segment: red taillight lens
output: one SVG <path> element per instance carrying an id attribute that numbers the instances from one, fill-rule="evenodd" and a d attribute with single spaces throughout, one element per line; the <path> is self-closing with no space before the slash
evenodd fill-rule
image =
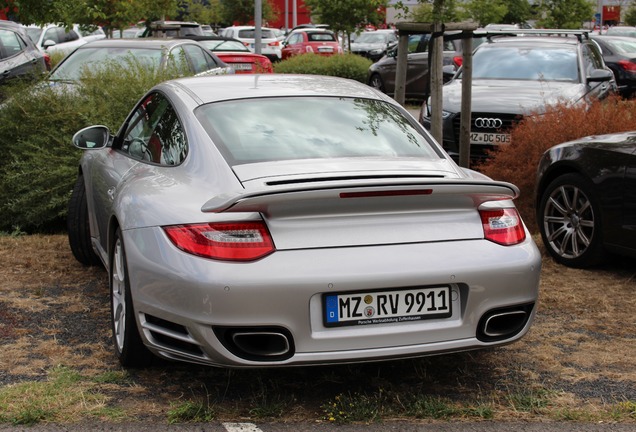
<path id="1" fill-rule="evenodd" d="M 45 53 L 44 56 L 45 66 L 48 71 L 52 70 L 51 69 L 51 59 L 49 54 Z"/>
<path id="2" fill-rule="evenodd" d="M 309 45 L 308 44 L 305 48 L 306 53 L 312 53 L 314 52 L 313 48 Z"/>
<path id="3" fill-rule="evenodd" d="M 272 42 L 268 43 L 268 46 L 272 46 L 273 47 L 278 46 L 280 45 L 280 41 L 274 41 L 276 42 Z"/>
<path id="4" fill-rule="evenodd" d="M 480 214 L 485 237 L 488 240 L 503 245 L 512 245 L 520 243 L 525 240 L 526 236 L 522 221 L 516 209 L 514 208 L 504 208 L 506 209 L 486 210 L 480 210 Z"/>
<path id="5" fill-rule="evenodd" d="M 199 256 L 218 260 L 237 261 L 251 261 L 259 259 L 275 251 L 274 244 L 267 228 L 263 222 L 237 222 L 233 223 L 214 223 L 170 226 L 163 228 L 166 233 L 175 246 L 184 251 Z"/>
<path id="6" fill-rule="evenodd" d="M 463 62 L 463 57 L 461 56 L 455 56 L 454 58 L 453 56 L 453 61 L 456 66 L 458 68 L 462 66 Z"/>
<path id="7" fill-rule="evenodd" d="M 619 60 L 618 63 L 623 70 L 630 72 L 636 72 L 636 63 L 633 62 L 628 60 Z"/>

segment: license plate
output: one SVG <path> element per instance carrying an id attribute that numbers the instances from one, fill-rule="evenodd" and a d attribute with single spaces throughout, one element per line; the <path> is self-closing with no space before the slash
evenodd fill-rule
<path id="1" fill-rule="evenodd" d="M 441 286 L 437 287 L 427 287 L 398 290 L 332 294 L 323 294 L 323 307 L 324 313 L 323 320 L 325 327 L 368 325 L 416 321 L 434 318 L 446 318 L 452 316 L 450 291 L 450 286 Z"/>
<path id="2" fill-rule="evenodd" d="M 318 50 L 320 52 L 333 52 L 333 48 L 331 47 L 319 47 Z"/>
<path id="3" fill-rule="evenodd" d="M 252 64 L 250 63 L 234 63 L 232 65 L 235 70 L 252 70 Z"/>
<path id="4" fill-rule="evenodd" d="M 511 140 L 510 134 L 500 133 L 490 133 L 472 132 L 471 135 L 471 144 L 510 144 Z"/>

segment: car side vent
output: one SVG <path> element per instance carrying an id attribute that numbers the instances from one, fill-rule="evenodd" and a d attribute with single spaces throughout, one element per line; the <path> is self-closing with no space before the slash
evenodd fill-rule
<path id="1" fill-rule="evenodd" d="M 189 334 L 186 327 L 148 314 L 144 314 L 145 321 L 141 323 L 143 328 L 155 343 L 164 347 L 190 355 L 203 356 L 203 353 L 199 346 Z"/>
<path id="2" fill-rule="evenodd" d="M 421 176 L 407 175 L 393 175 L 389 176 L 381 175 L 371 175 L 367 176 L 343 176 L 331 177 L 309 178 L 305 178 L 273 181 L 265 183 L 268 185 L 273 186 L 294 184 L 315 183 L 321 182 L 342 181 L 360 180 L 387 179 L 431 179 L 444 178 L 444 175 L 425 175 Z"/>

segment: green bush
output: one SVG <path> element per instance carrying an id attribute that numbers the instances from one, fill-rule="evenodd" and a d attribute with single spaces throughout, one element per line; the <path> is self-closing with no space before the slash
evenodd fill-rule
<path id="1" fill-rule="evenodd" d="M 561 104 L 550 107 L 544 114 L 527 116 L 511 132 L 512 145 L 501 146 L 486 163 L 474 168 L 494 179 L 507 181 L 519 186 L 521 196 L 515 201 L 524 220 L 531 231 L 536 231 L 534 192 L 536 172 L 540 158 L 545 151 L 554 145 L 591 135 L 604 134 L 636 130 L 636 100 L 622 100 L 615 96 L 603 101 L 598 101 L 589 106 L 568 106 Z"/>
<path id="2" fill-rule="evenodd" d="M 355 80 L 363 83 L 367 83 L 367 71 L 372 63 L 369 59 L 353 54 L 325 56 L 308 53 L 291 57 L 285 60 L 275 64 L 275 72 L 287 74 L 305 74 L 335 76 Z"/>
<path id="3" fill-rule="evenodd" d="M 77 167 L 81 152 L 72 146 L 71 139 L 74 133 L 84 127 L 94 124 L 104 124 L 116 132 L 132 107 L 147 90 L 157 83 L 175 76 L 174 72 L 158 72 L 130 61 L 127 65 L 114 64 L 95 72 L 85 71 L 80 84 L 72 86 L 39 84 L 35 86 L 20 85 L 8 90 L 9 97 L 0 108 L 0 152 L 3 156 L 0 161 L 0 232 L 18 229 L 28 232 L 43 231 L 56 231 L 64 228 L 67 202 L 77 175 Z"/>

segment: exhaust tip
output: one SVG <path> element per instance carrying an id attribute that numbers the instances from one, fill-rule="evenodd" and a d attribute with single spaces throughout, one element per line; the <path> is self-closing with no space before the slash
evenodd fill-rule
<path id="1" fill-rule="evenodd" d="M 531 316 L 531 314 L 535 303 L 530 304 L 493 310 L 492 310 L 483 315 L 478 326 L 477 338 L 481 341 L 486 342 L 490 342 L 508 339 L 515 336 L 523 330 Z"/>
<path id="2" fill-rule="evenodd" d="M 260 361 L 264 362 L 285 360 L 293 356 L 294 352 L 293 340 L 290 332 L 282 328 L 258 328 L 256 327 L 244 328 L 235 327 L 231 328 L 220 328 L 216 327 L 214 331 L 216 335 L 225 348 L 233 354 L 243 359 L 254 361 Z"/>

